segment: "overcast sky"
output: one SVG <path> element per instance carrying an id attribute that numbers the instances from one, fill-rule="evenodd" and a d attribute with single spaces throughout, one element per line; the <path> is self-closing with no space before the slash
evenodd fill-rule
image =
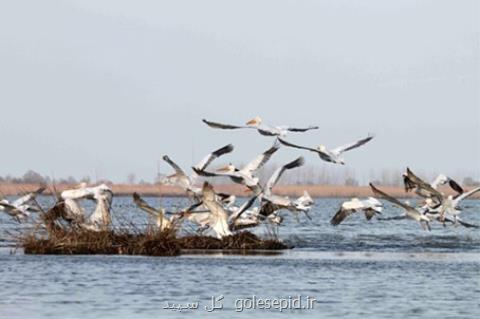
<path id="1" fill-rule="evenodd" d="M 313 146 L 320 144 L 333 147 L 373 133 L 377 136 L 371 143 L 346 155 L 347 166 L 361 174 L 386 168 L 404 169 L 408 165 L 417 170 L 444 172 L 451 175 L 468 174 L 480 175 L 480 1 L 414 1 L 354 0 L 294 1 L 99 1 L 16 1 L 0 1 L 0 133 L 1 139 L 0 174 L 22 175 L 29 168 L 48 175 L 81 177 L 87 175 L 121 181 L 132 171 L 140 178 L 153 180 L 161 154 L 167 154 L 184 166 L 189 166 L 211 150 L 230 142 L 237 148 L 227 160 L 244 162 L 270 146 L 273 140 L 249 131 L 222 131 L 210 129 L 201 122 L 202 118 L 239 124 L 259 115 L 269 124 L 318 125 L 320 130 L 288 136 L 292 142 Z M 278 163 L 297 157 L 301 152 L 284 148 L 271 160 Z M 306 154 L 307 163 L 334 168 L 332 164 L 323 164 L 315 154 Z M 162 161 L 160 171 L 169 172 L 168 168 Z"/>

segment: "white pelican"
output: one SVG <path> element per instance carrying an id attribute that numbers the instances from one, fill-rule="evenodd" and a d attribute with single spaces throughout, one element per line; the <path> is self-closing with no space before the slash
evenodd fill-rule
<path id="1" fill-rule="evenodd" d="M 335 226 L 339 225 L 344 219 L 356 212 L 363 211 L 368 222 L 376 214 L 381 214 L 383 206 L 382 203 L 375 198 L 369 196 L 366 200 L 361 200 L 357 198 L 353 198 L 349 201 L 343 202 L 341 207 L 331 220 L 330 223 Z"/>
<path id="2" fill-rule="evenodd" d="M 296 200 L 292 200 L 287 196 L 282 196 L 271 193 L 273 188 L 286 170 L 297 168 L 304 164 L 304 159 L 302 156 L 278 168 L 272 175 L 267 182 L 261 195 L 262 206 L 260 210 L 260 214 L 265 217 L 267 217 L 273 213 L 281 209 L 286 209 L 292 212 L 303 212 L 307 214 L 311 207 L 313 201 L 306 191 L 303 195 Z"/>
<path id="3" fill-rule="evenodd" d="M 261 135 L 268 136 L 286 136 L 288 132 L 305 132 L 309 130 L 318 129 L 318 126 L 311 126 L 304 128 L 299 128 L 287 126 L 269 126 L 262 123 L 262 119 L 258 116 L 253 119 L 249 120 L 246 124 L 242 126 L 218 123 L 219 122 L 214 122 L 203 119 L 202 121 L 212 128 L 221 129 L 242 129 L 246 128 L 251 129 L 256 129 Z"/>
<path id="4" fill-rule="evenodd" d="M 480 187 L 476 188 L 471 190 L 467 192 L 465 192 L 458 196 L 454 197 L 450 195 L 442 201 L 441 211 L 441 215 L 442 214 L 453 217 L 454 223 L 458 221 L 462 224 L 467 224 L 459 219 L 458 216 L 462 211 L 459 206 L 460 202 L 463 200 L 480 191 Z M 475 225 L 468 224 L 472 227 Z"/>
<path id="5" fill-rule="evenodd" d="M 12 217 L 19 222 L 26 219 L 30 216 L 30 212 L 38 212 L 39 210 L 38 205 L 35 201 L 37 195 L 41 194 L 45 189 L 45 187 L 41 187 L 33 192 L 28 193 L 20 197 L 11 203 L 6 199 L 0 200 L 0 210 Z"/>
<path id="6" fill-rule="evenodd" d="M 113 196 L 113 192 L 107 185 L 103 184 L 93 187 L 87 187 L 83 183 L 79 188 L 63 191 L 60 196 L 64 200 L 66 211 L 66 217 L 68 221 L 77 223 L 81 227 L 91 230 L 99 231 L 100 230 L 104 230 L 111 225 L 111 216 L 110 212 L 111 208 L 111 203 Z M 85 211 L 78 201 L 82 199 L 88 199 L 96 201 L 96 206 L 94 211 L 86 221 Z"/>
<path id="7" fill-rule="evenodd" d="M 207 182 L 205 182 L 202 189 L 202 202 L 205 207 L 209 210 L 208 220 L 207 224 L 209 228 L 213 230 L 217 238 L 221 239 L 223 237 L 227 236 L 232 235 L 228 222 L 228 215 L 226 211 L 223 207 L 218 201 L 212 185 Z"/>
<path id="8" fill-rule="evenodd" d="M 408 218 L 416 221 L 420 223 L 423 229 L 430 230 L 430 222 L 431 220 L 420 211 L 413 207 L 405 203 L 403 203 L 395 198 L 385 193 L 377 188 L 370 182 L 370 186 L 374 194 L 378 196 L 382 197 L 393 204 L 402 208 L 405 210 L 404 214 L 399 218 Z"/>
<path id="9" fill-rule="evenodd" d="M 311 197 L 307 191 L 304 191 L 302 196 L 296 199 L 293 203 L 296 208 L 296 210 L 303 211 L 309 211 L 314 203 L 313 199 Z"/>
<path id="10" fill-rule="evenodd" d="M 280 146 L 276 141 L 273 146 L 258 156 L 241 169 L 237 168 L 231 163 L 225 167 L 221 168 L 214 172 L 201 171 L 194 167 L 193 169 L 198 175 L 210 177 L 229 177 L 233 182 L 245 185 L 256 194 L 259 194 L 261 192 L 261 188 L 259 184 L 259 178 L 255 176 L 256 172 L 264 165 L 279 148 Z"/>
<path id="11" fill-rule="evenodd" d="M 440 178 L 433 186 L 415 175 L 411 170 L 407 167 L 406 173 L 403 174 L 403 179 L 404 183 L 405 191 L 408 192 L 412 190 L 418 195 L 425 198 L 431 198 L 434 202 L 435 205 L 441 203 L 443 196 L 436 188 L 437 188 L 441 180 Z"/>
<path id="12" fill-rule="evenodd" d="M 134 192 L 133 195 L 133 200 L 137 207 L 146 212 L 152 216 L 156 218 L 156 224 L 160 231 L 163 231 L 172 227 L 172 223 L 171 222 L 165 215 L 165 211 L 163 208 L 159 209 L 156 209 L 152 207 L 146 202 L 142 199 L 138 193 Z"/>
<path id="13" fill-rule="evenodd" d="M 451 189 L 452 188 L 457 194 L 461 194 L 465 191 L 463 189 L 456 181 L 449 177 L 443 174 L 439 174 L 431 184 L 431 185 L 434 189 L 438 189 L 439 185 L 444 185 L 448 183 Z"/>
<path id="14" fill-rule="evenodd" d="M 173 161 L 166 155 L 162 159 L 167 162 L 175 171 L 175 173 L 164 178 L 161 183 L 165 184 L 174 185 L 179 187 L 186 191 L 186 192 L 195 196 L 198 196 L 201 189 L 194 186 L 197 174 L 193 174 L 189 176 Z M 217 158 L 225 154 L 232 152 L 234 148 L 232 144 L 229 144 L 225 146 L 214 151 L 203 158 L 194 168 L 194 172 L 201 172 L 206 169 L 211 162 Z"/>
<path id="15" fill-rule="evenodd" d="M 283 139 L 279 138 L 279 140 L 283 145 L 295 148 L 302 149 L 317 153 L 322 160 L 333 163 L 338 164 L 344 165 L 345 163 L 344 159 L 340 156 L 345 152 L 357 148 L 365 144 L 371 140 L 375 136 L 369 136 L 365 138 L 352 143 L 348 144 L 329 150 L 324 145 L 320 145 L 316 148 L 313 148 L 296 145 L 287 141 Z"/>
<path id="16" fill-rule="evenodd" d="M 419 196 L 426 198 L 426 203 L 423 209 L 427 216 L 435 216 L 439 221 L 444 222 L 446 217 L 450 217 L 453 218 L 453 223 L 456 224 L 458 220 L 458 216 L 461 212 L 459 205 L 462 200 L 480 191 L 480 187 L 472 190 L 468 192 L 464 192 L 463 188 L 454 181 L 442 174 L 438 176 L 432 184 L 429 184 L 418 177 L 407 167 L 407 170 L 404 176 L 405 191 L 413 190 Z M 447 183 L 448 182 L 451 188 L 455 190 L 457 194 L 455 197 L 451 195 L 447 196 L 436 189 L 438 185 Z M 458 222 L 467 227 L 472 227 L 476 226 L 461 221 Z"/>

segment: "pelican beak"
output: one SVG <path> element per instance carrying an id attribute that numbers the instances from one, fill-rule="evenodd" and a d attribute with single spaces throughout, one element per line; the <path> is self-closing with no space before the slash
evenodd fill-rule
<path id="1" fill-rule="evenodd" d="M 222 167 L 218 169 L 217 168 L 217 172 L 228 172 L 229 170 L 229 166 L 226 166 Z"/>
<path id="2" fill-rule="evenodd" d="M 256 119 L 252 119 L 250 120 L 245 124 L 248 125 L 255 125 L 257 123 Z"/>
<path id="3" fill-rule="evenodd" d="M 244 193 L 248 193 L 252 191 L 250 190 L 248 187 L 244 189 Z"/>

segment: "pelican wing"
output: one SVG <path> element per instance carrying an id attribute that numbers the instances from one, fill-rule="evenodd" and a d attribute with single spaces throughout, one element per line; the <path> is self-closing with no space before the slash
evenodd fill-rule
<path id="1" fill-rule="evenodd" d="M 478 187 L 476 188 L 471 190 L 467 192 L 462 193 L 461 195 L 456 198 L 455 199 L 455 203 L 457 204 L 464 199 L 465 199 L 480 191 L 480 187 Z"/>
<path id="2" fill-rule="evenodd" d="M 255 159 L 250 162 L 243 168 L 242 167 L 242 171 L 250 173 L 252 173 L 256 171 L 262 167 L 280 147 L 280 146 L 276 141 L 273 146 L 261 154 L 256 157 Z"/>
<path id="3" fill-rule="evenodd" d="M 268 181 L 266 185 L 266 191 L 270 193 L 271 190 L 278 181 L 283 173 L 287 170 L 299 167 L 303 165 L 305 161 L 303 157 L 301 155 L 300 157 L 293 161 L 277 169 L 271 176 Z"/>
<path id="4" fill-rule="evenodd" d="M 205 119 L 202 119 L 203 122 L 209 126 L 213 128 L 220 129 L 236 129 L 247 128 L 251 128 L 253 127 L 245 126 L 241 126 L 226 124 L 215 122 L 209 121 Z"/>
<path id="5" fill-rule="evenodd" d="M 451 188 L 459 194 L 460 194 L 464 193 L 464 189 L 455 181 L 453 179 L 449 179 L 449 183 L 448 181 L 450 188 Z"/>
<path id="6" fill-rule="evenodd" d="M 316 126 L 308 126 L 310 127 L 302 128 L 289 127 L 285 128 L 289 131 L 294 132 L 305 132 L 311 130 L 317 129 L 320 127 Z"/>
<path id="7" fill-rule="evenodd" d="M 439 191 L 435 189 L 428 183 L 427 183 L 418 177 L 407 167 L 407 175 L 408 179 L 411 184 L 415 185 L 421 189 L 422 189 L 428 193 L 430 197 L 433 197 L 437 199 L 441 202 L 443 198 L 443 196 Z"/>
<path id="8" fill-rule="evenodd" d="M 361 139 L 355 142 L 340 146 L 334 149 L 332 149 L 332 153 L 339 154 L 343 153 L 343 152 L 351 150 L 359 147 L 365 144 L 374 138 L 374 136 L 368 136 L 367 138 Z"/>
<path id="9" fill-rule="evenodd" d="M 461 224 L 463 226 L 467 228 L 480 228 L 480 226 L 478 225 L 468 223 L 463 221 L 458 218 L 457 217 L 457 222 Z"/>
<path id="10" fill-rule="evenodd" d="M 216 199 L 216 194 L 215 194 L 213 186 L 209 183 L 208 182 L 204 182 L 202 190 L 203 200 L 205 202 L 216 202 L 215 197 Z"/>
<path id="11" fill-rule="evenodd" d="M 338 225 L 345 219 L 352 214 L 356 212 L 356 210 L 352 209 L 344 209 L 342 206 L 332 218 L 330 221 L 330 222 L 333 226 L 337 226 Z"/>
<path id="12" fill-rule="evenodd" d="M 161 158 L 170 165 L 175 171 L 178 174 L 186 176 L 185 172 L 173 161 L 166 155 L 165 155 Z"/>
<path id="13" fill-rule="evenodd" d="M 252 206 L 255 201 L 257 197 L 258 196 L 254 196 L 243 204 L 244 205 L 240 206 L 236 212 L 230 216 L 229 221 L 230 219 L 230 223 L 235 223 L 236 220 L 247 210 Z"/>
<path id="14" fill-rule="evenodd" d="M 218 173 L 206 171 L 204 170 L 199 170 L 198 168 L 194 167 L 192 167 L 192 170 L 198 175 L 206 177 L 226 176 L 228 176 L 228 174 L 219 172 Z"/>
<path id="15" fill-rule="evenodd" d="M 133 200 L 137 207 L 151 215 L 157 216 L 161 213 L 158 210 L 150 206 L 146 201 L 142 199 L 138 193 L 134 192 L 133 195 Z"/>
<path id="16" fill-rule="evenodd" d="M 290 147 L 307 150 L 318 153 L 320 151 L 314 148 L 306 147 L 297 145 L 289 142 L 281 138 L 278 138 L 279 142 L 284 145 Z"/>
<path id="17" fill-rule="evenodd" d="M 381 197 L 395 205 L 399 206 L 405 209 L 410 211 L 415 209 L 414 208 L 410 206 L 387 194 L 377 188 L 371 183 L 369 184 L 374 194 Z"/>
<path id="18" fill-rule="evenodd" d="M 232 144 L 229 144 L 225 146 L 216 150 L 205 157 L 195 166 L 198 170 L 202 170 L 206 169 L 208 165 L 217 158 L 225 154 L 232 152 L 234 148 Z"/>
<path id="19" fill-rule="evenodd" d="M 43 186 L 32 192 L 27 194 L 19 198 L 12 203 L 13 206 L 20 206 L 26 204 L 35 199 L 35 197 L 43 192 L 43 191 L 47 188 Z"/>
<path id="20" fill-rule="evenodd" d="M 373 217 L 374 216 L 376 215 L 374 214 L 379 214 L 379 212 L 371 208 L 366 208 L 365 210 L 364 208 L 364 213 L 367 220 L 368 221 L 370 221 Z"/>

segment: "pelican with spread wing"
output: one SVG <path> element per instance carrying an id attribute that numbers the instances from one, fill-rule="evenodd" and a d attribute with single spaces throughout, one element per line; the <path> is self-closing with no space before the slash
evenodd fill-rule
<path id="1" fill-rule="evenodd" d="M 357 148 L 363 145 L 372 140 L 374 136 L 369 136 L 365 138 L 358 141 L 341 146 L 329 150 L 323 145 L 319 145 L 318 147 L 314 148 L 297 145 L 287 141 L 281 138 L 279 138 L 280 143 L 284 145 L 289 147 L 307 150 L 318 154 L 321 159 L 328 162 L 344 165 L 345 163 L 344 159 L 341 157 L 344 152 Z"/>
<path id="2" fill-rule="evenodd" d="M 231 143 L 212 152 L 206 156 L 193 168 L 195 173 L 191 175 L 187 175 L 174 161 L 170 159 L 167 155 L 163 156 L 163 160 L 165 161 L 174 169 L 175 173 L 164 178 L 161 182 L 164 184 L 174 185 L 179 187 L 186 191 L 186 192 L 195 196 L 198 196 L 201 191 L 202 190 L 194 185 L 199 172 L 203 172 L 210 164 L 213 161 L 217 158 L 228 153 L 232 152 L 234 148 Z"/>
<path id="3" fill-rule="evenodd" d="M 226 129 L 230 130 L 235 129 L 256 129 L 261 135 L 268 136 L 279 136 L 284 137 L 290 132 L 305 132 L 311 130 L 318 129 L 318 126 L 310 126 L 302 128 L 283 125 L 284 126 L 271 126 L 263 124 L 263 120 L 258 116 L 253 119 L 249 120 L 245 125 L 233 125 L 214 122 L 205 119 L 201 120 L 210 127 L 217 129 Z"/>
<path id="4" fill-rule="evenodd" d="M 353 214 L 358 212 L 363 211 L 367 220 L 369 221 L 377 214 L 381 214 L 383 206 L 381 202 L 375 198 L 370 197 L 364 200 L 361 200 L 357 198 L 354 198 L 349 201 L 343 202 L 340 208 L 331 220 L 330 223 L 335 226 L 339 225 L 339 224 L 349 216 Z"/>
<path id="5" fill-rule="evenodd" d="M 42 186 L 33 192 L 28 193 L 11 202 L 6 199 L 0 200 L 0 211 L 2 211 L 13 218 L 18 222 L 23 221 L 29 217 L 31 212 L 37 212 L 40 210 L 35 200 L 37 196 L 43 192 L 46 188 Z"/>
<path id="6" fill-rule="evenodd" d="M 256 194 L 259 194 L 261 191 L 261 187 L 259 184 L 259 178 L 255 176 L 257 171 L 266 164 L 271 157 L 281 146 L 276 142 L 273 146 L 261 154 L 256 157 L 244 167 L 240 169 L 236 168 L 232 163 L 224 167 L 219 169 L 215 172 L 210 172 L 193 167 L 193 169 L 197 174 L 201 176 L 212 177 L 229 177 L 233 182 L 245 185 Z"/>

